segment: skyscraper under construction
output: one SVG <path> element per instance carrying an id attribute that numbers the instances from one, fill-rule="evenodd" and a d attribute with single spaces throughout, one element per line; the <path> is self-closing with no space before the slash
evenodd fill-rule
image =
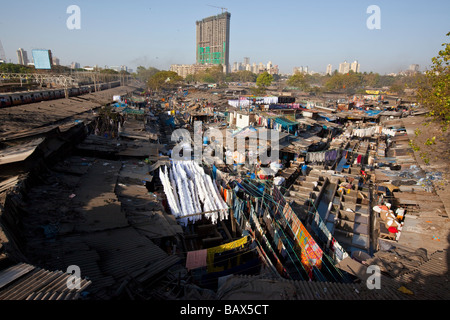
<path id="1" fill-rule="evenodd" d="M 231 15 L 228 11 L 215 16 L 208 17 L 196 22 L 196 64 L 213 64 L 217 65 L 221 64 L 224 68 L 224 72 L 229 73 L 229 53 L 230 31 L 230 19 Z"/>

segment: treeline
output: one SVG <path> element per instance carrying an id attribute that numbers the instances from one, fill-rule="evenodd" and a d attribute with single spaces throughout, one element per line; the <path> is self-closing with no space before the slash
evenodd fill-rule
<path id="1" fill-rule="evenodd" d="M 35 70 L 34 66 L 28 66 L 10 63 L 2 63 L 4 64 L 0 64 L 0 72 L 9 73 L 28 73 L 35 72 Z"/>
<path id="2" fill-rule="evenodd" d="M 369 89 L 382 89 L 399 95 L 404 94 L 406 89 L 419 89 L 424 82 L 425 74 L 421 73 L 414 73 L 403 75 L 381 75 L 377 73 L 356 73 L 352 71 L 342 75 L 336 71 L 331 75 L 309 74 L 297 73 L 291 76 L 285 81 L 280 81 L 280 75 L 271 75 L 271 82 L 287 89 L 292 89 L 307 92 L 320 93 L 332 91 L 347 94 L 359 94 L 364 93 Z M 184 80 L 176 80 L 185 84 L 206 83 L 214 83 L 224 87 L 230 82 L 249 82 L 256 83 L 259 88 L 258 78 L 267 72 L 260 74 L 256 74 L 250 71 L 239 71 L 227 74 L 223 73 L 221 65 L 217 65 L 187 76 Z M 135 73 L 135 77 L 145 82 L 147 82 L 155 75 L 161 72 L 168 72 L 151 67 L 147 68 L 140 66 Z M 160 80 L 158 80 L 156 86 L 159 86 Z M 173 74 L 170 78 L 174 78 Z"/>
<path id="3" fill-rule="evenodd" d="M 200 71 L 195 74 L 186 75 L 185 82 L 189 84 L 196 83 L 214 83 L 221 84 L 225 82 L 226 82 L 226 76 L 223 72 L 223 68 L 222 65 L 213 66 L 212 67 L 205 70 Z"/>
<path id="4" fill-rule="evenodd" d="M 256 83 L 257 79 L 260 74 L 256 74 L 250 71 L 242 70 L 226 74 L 223 73 L 223 69 L 221 65 L 217 65 L 192 75 L 187 75 L 185 81 L 190 84 L 193 83 L 215 83 L 220 84 L 232 82 L 251 82 Z M 279 79 L 279 75 L 272 75 L 275 81 Z"/>
<path id="5" fill-rule="evenodd" d="M 418 73 L 407 75 L 381 75 L 377 73 L 356 73 L 352 71 L 345 74 L 341 74 L 336 71 L 331 75 L 322 75 L 316 74 L 312 75 L 299 73 L 292 75 L 286 82 L 287 86 L 296 88 L 302 91 L 310 92 L 331 91 L 340 92 L 348 94 L 363 93 L 368 89 L 373 88 L 383 88 L 398 94 L 403 94 L 406 89 L 416 89 L 420 86 L 421 80 L 425 75 Z"/>

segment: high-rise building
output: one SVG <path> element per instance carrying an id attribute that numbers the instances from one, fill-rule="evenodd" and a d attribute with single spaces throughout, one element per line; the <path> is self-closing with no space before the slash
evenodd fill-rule
<path id="1" fill-rule="evenodd" d="M 293 70 L 293 74 L 298 73 L 303 73 L 303 67 L 294 67 Z"/>
<path id="2" fill-rule="evenodd" d="M 58 66 L 59 64 L 60 66 L 60 59 L 56 57 L 53 57 L 52 60 L 52 65 Z"/>
<path id="3" fill-rule="evenodd" d="M 273 75 L 275 74 L 279 74 L 279 70 L 278 65 L 272 65 L 270 69 L 267 70 L 269 74 Z"/>
<path id="4" fill-rule="evenodd" d="M 350 63 L 346 62 L 348 61 L 343 61 L 345 62 L 339 64 L 339 73 L 344 74 L 349 72 L 350 68 Z"/>
<path id="5" fill-rule="evenodd" d="M 234 72 L 238 71 L 238 62 L 234 62 L 233 65 L 232 72 Z"/>
<path id="6" fill-rule="evenodd" d="M 70 68 L 73 69 L 79 69 L 80 67 L 80 63 L 76 62 L 72 62 Z"/>
<path id="7" fill-rule="evenodd" d="M 229 73 L 229 54 L 230 32 L 230 21 L 231 15 L 228 11 L 215 16 L 207 17 L 200 21 L 196 21 L 196 64 L 215 64 L 217 65 L 221 64 L 224 68 L 225 73 Z"/>
<path id="8" fill-rule="evenodd" d="M 418 72 L 419 70 L 419 65 L 417 64 L 412 64 L 409 66 L 409 70 L 414 72 Z"/>
<path id="9" fill-rule="evenodd" d="M 266 68 L 265 66 L 261 61 L 258 65 L 258 73 L 263 72 L 267 69 Z"/>
<path id="10" fill-rule="evenodd" d="M 350 71 L 351 70 L 356 73 L 359 73 L 360 69 L 360 63 L 359 65 L 358 61 L 355 60 L 355 61 L 351 63 L 350 67 Z"/>
<path id="11" fill-rule="evenodd" d="M 250 64 L 250 58 L 248 57 L 244 57 L 244 59 L 243 63 L 245 66 L 249 64 Z"/>
<path id="12" fill-rule="evenodd" d="M 20 48 L 17 50 L 18 64 L 23 65 L 28 65 L 28 60 L 27 53 L 24 49 Z"/>
<path id="13" fill-rule="evenodd" d="M 6 63 L 6 57 L 5 53 L 1 40 L 0 41 L 0 61 L 2 61 L 2 63 Z"/>
<path id="14" fill-rule="evenodd" d="M 302 73 L 307 74 L 308 72 L 308 66 L 302 66 L 300 67 L 294 67 L 293 70 L 293 74 L 298 73 Z"/>
<path id="15" fill-rule="evenodd" d="M 260 72 L 258 70 L 258 68 L 255 62 L 252 64 L 252 67 L 251 71 L 256 74 L 256 73 Z"/>
<path id="16" fill-rule="evenodd" d="M 328 75 L 332 75 L 332 65 L 330 64 L 327 65 L 326 74 Z"/>

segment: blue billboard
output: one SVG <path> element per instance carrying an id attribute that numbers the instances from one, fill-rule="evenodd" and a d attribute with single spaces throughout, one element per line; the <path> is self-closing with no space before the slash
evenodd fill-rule
<path id="1" fill-rule="evenodd" d="M 35 69 L 51 69 L 51 59 L 50 52 L 49 50 L 41 49 L 34 49 L 33 48 L 32 53 Z"/>

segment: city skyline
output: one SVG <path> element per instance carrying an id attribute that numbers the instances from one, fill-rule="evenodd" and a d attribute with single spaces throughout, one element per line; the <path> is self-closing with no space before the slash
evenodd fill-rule
<path id="1" fill-rule="evenodd" d="M 47 5 L 25 0 L 27 10 L 23 10 L 23 5 L 13 2 L 3 4 L 3 11 L 7 13 L 0 23 L 0 36 L 8 61 L 16 63 L 18 49 L 22 48 L 29 53 L 34 49 L 49 49 L 59 58 L 61 65 L 69 65 L 75 60 L 82 66 L 126 65 L 133 70 L 140 66 L 169 70 L 171 64 L 191 64 L 195 61 L 196 21 L 222 13 L 219 7 L 224 6 L 233 16 L 230 27 L 230 47 L 229 59 L 231 66 L 234 61 L 242 61 L 244 57 L 250 57 L 252 61 L 276 61 L 281 73 L 292 73 L 293 67 L 308 66 L 310 70 L 325 73 L 328 64 L 333 65 L 333 71 L 344 61 L 358 61 L 361 65 L 361 72 L 395 73 L 407 69 L 413 64 L 418 64 L 422 71 L 431 64 L 431 58 L 436 56 L 450 29 L 447 15 L 450 5 L 447 1 L 435 1 L 433 6 L 419 1 L 376 1 L 381 11 L 381 30 L 371 30 L 365 24 L 370 15 L 365 10 L 373 3 L 362 1 L 308 3 L 283 1 L 275 3 L 268 1 L 255 2 L 251 1 L 242 2 L 231 0 L 224 3 L 213 1 L 206 3 L 198 1 L 190 2 L 188 6 L 182 1 L 169 1 L 162 3 L 150 3 L 142 1 L 132 1 L 125 5 L 112 1 L 108 5 L 83 1 L 76 2 L 60 1 Z M 71 30 L 66 27 L 66 21 L 70 15 L 65 10 L 72 4 L 79 5 L 81 14 L 80 30 Z M 22 18 L 20 24 L 14 23 L 18 17 Z M 4 28 L 12 24 L 15 28 Z"/>

